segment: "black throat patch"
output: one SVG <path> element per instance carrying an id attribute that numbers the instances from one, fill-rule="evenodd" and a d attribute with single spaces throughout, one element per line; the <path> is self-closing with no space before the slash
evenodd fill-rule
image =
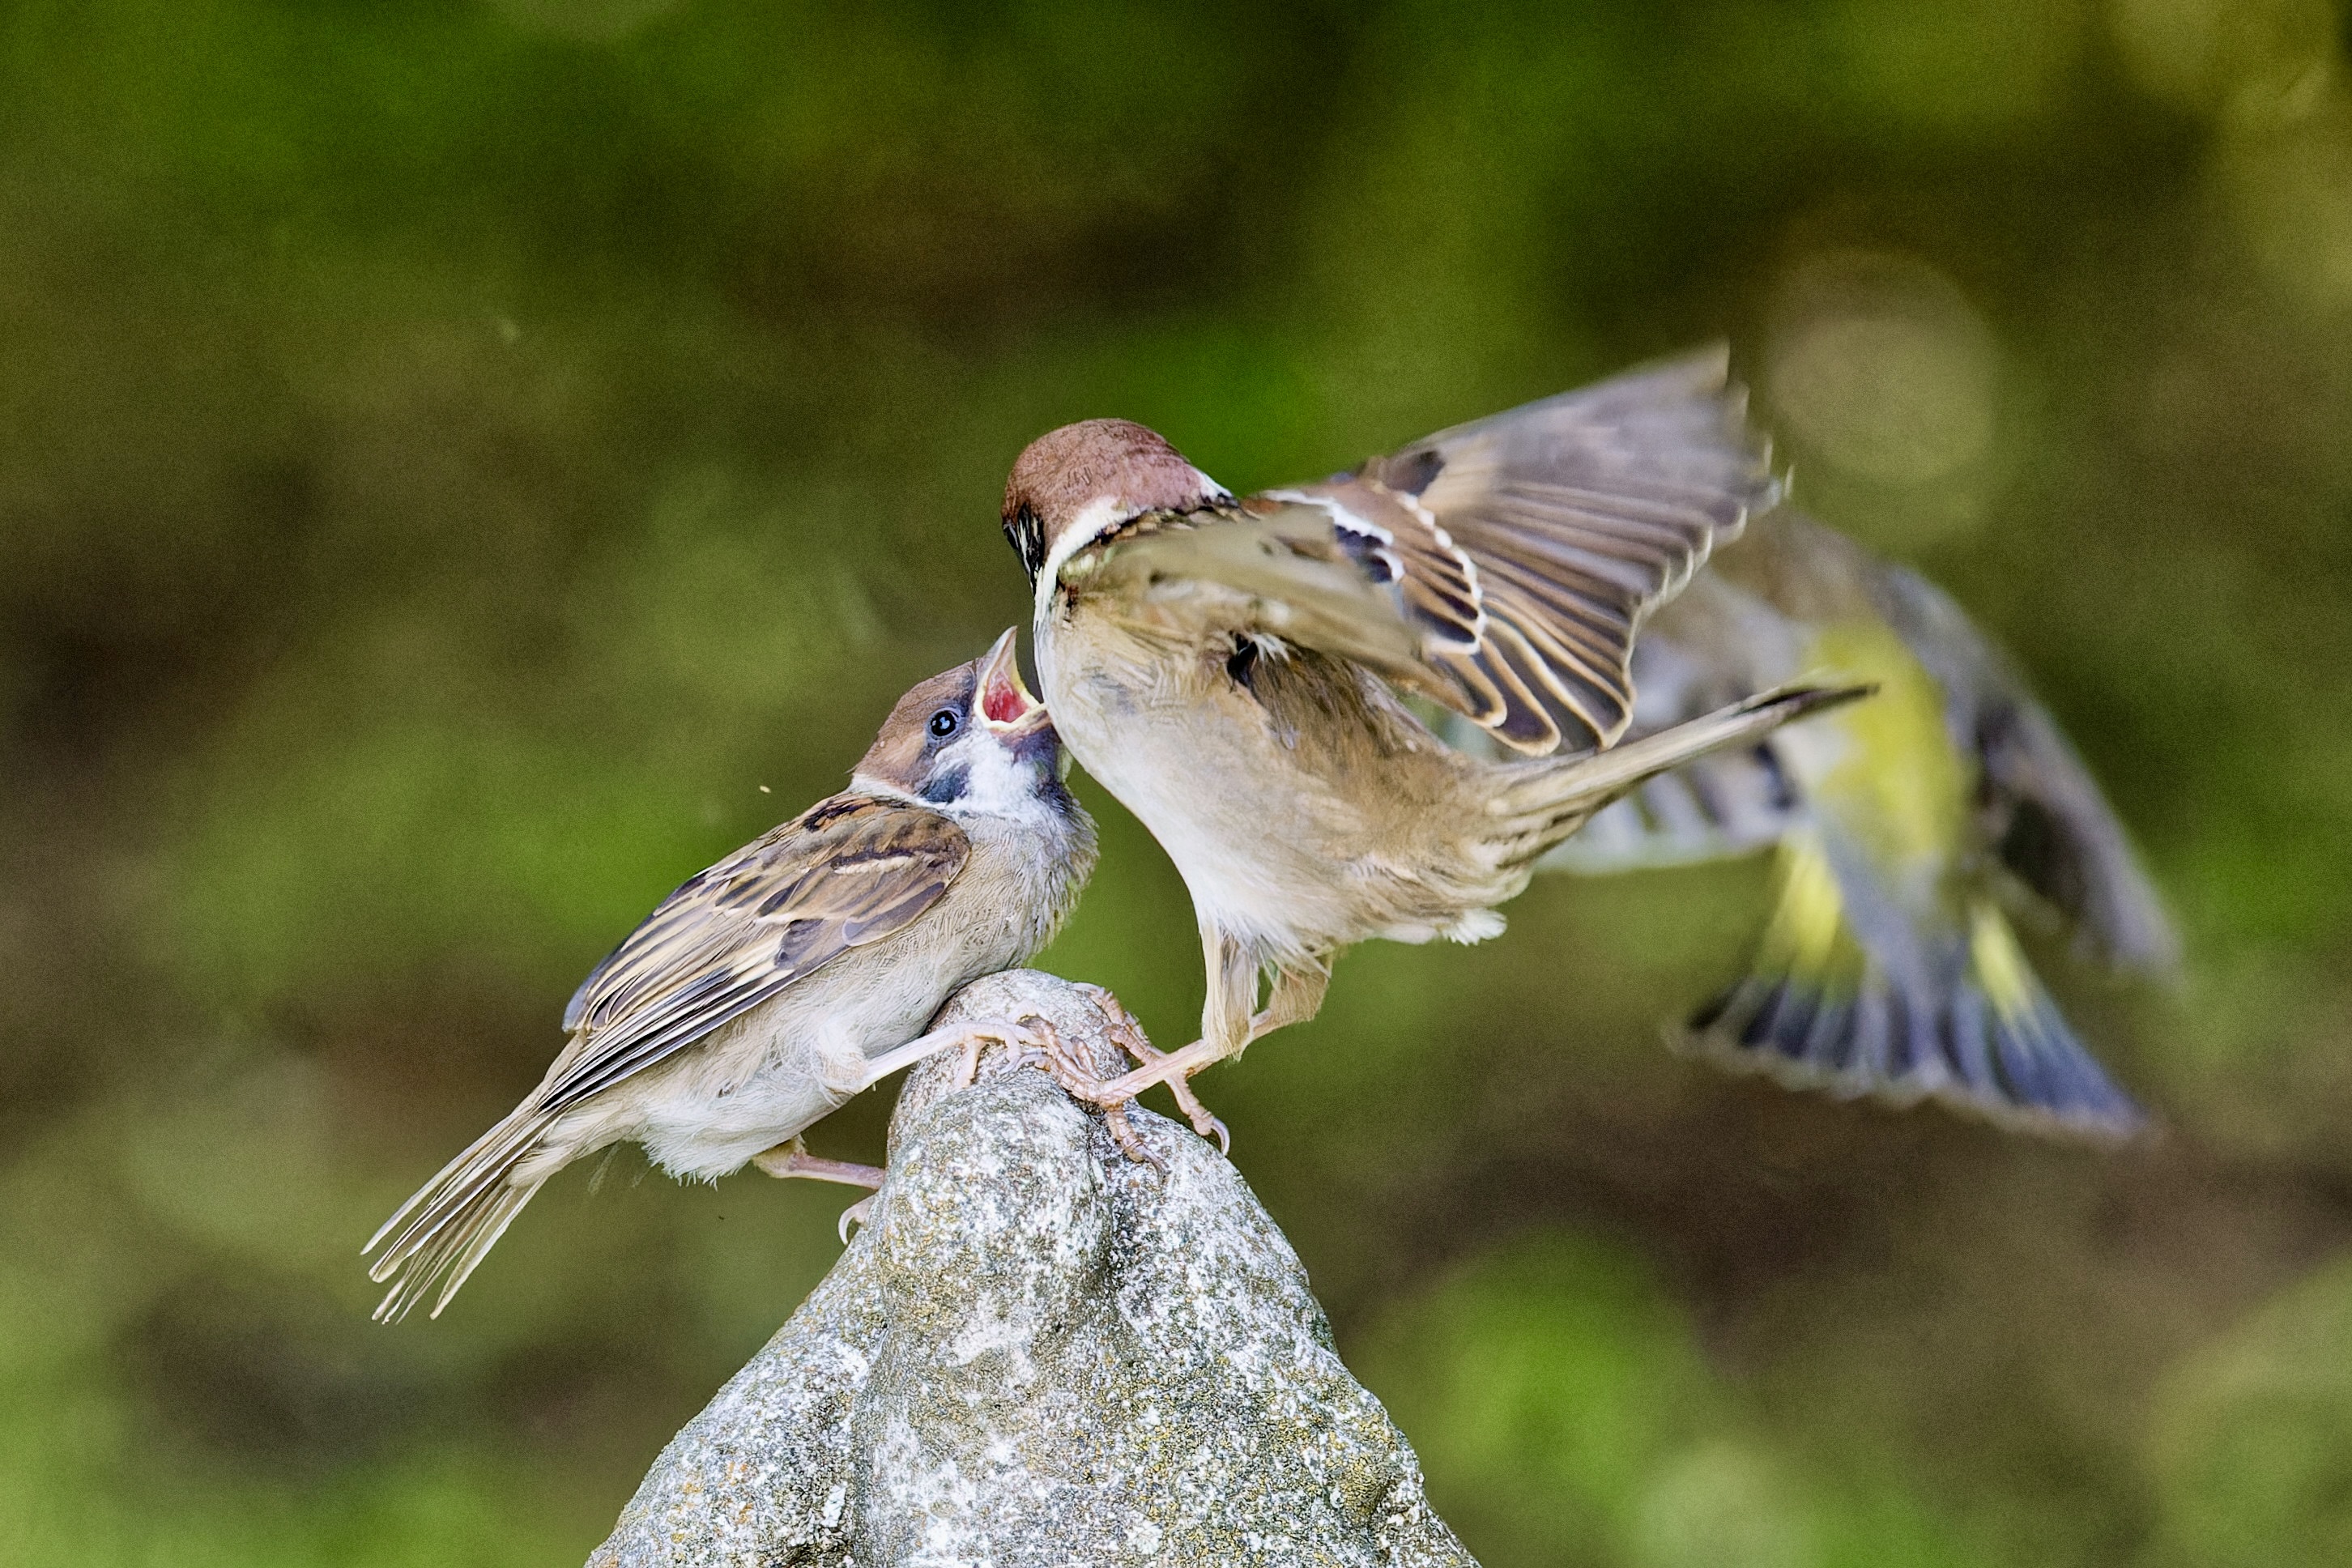
<path id="1" fill-rule="evenodd" d="M 922 798 L 933 804 L 943 805 L 956 801 L 965 794 L 970 783 L 969 767 L 960 763 L 936 773 L 924 786 L 919 793 Z"/>

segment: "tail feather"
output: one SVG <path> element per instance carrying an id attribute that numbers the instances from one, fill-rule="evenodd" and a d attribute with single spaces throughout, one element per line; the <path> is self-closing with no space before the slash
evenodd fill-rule
<path id="1" fill-rule="evenodd" d="M 1874 952 L 1858 936 L 1832 862 L 1815 835 L 1800 832 L 1781 845 L 1780 900 L 1750 973 L 1692 1017 L 1682 1047 L 1735 1070 L 1761 1074 L 1787 1086 L 1906 1106 L 1930 1099 L 2009 1129 L 2112 1141 L 2145 1131 L 2147 1120 L 2076 1038 L 2027 963 L 2005 919 L 1990 900 L 1979 898 L 1949 931 L 1922 933 L 1922 952 L 1899 958 Z"/>
<path id="2" fill-rule="evenodd" d="M 497 1156 L 490 1152 L 511 1142 L 522 1121 L 518 1115 L 509 1115 L 481 1134 L 430 1180 L 410 1195 L 363 1245 L 362 1254 L 376 1250 L 396 1230 L 401 1230 L 404 1238 L 426 1222 L 426 1211 L 446 1203 L 456 1184 L 465 1173 L 487 1171 L 494 1165 Z"/>
<path id="3" fill-rule="evenodd" d="M 516 1181 L 517 1170 L 540 1146 L 556 1113 L 520 1109 L 485 1133 L 402 1205 L 368 1243 L 363 1252 L 384 1248 L 370 1268 L 370 1279 L 392 1286 L 373 1314 L 377 1321 L 403 1320 L 425 1296 L 439 1289 L 429 1315 L 436 1317 L 545 1179 Z"/>
<path id="4" fill-rule="evenodd" d="M 1502 819 L 1495 835 L 1508 862 L 1524 863 L 1549 849 L 1604 807 L 1657 774 L 1725 748 L 1753 743 L 1785 723 L 1868 696 L 1876 689 L 1867 684 L 1833 687 L 1791 686 L 1761 694 L 1717 711 L 1604 751 L 1565 759 L 1510 764 L 1511 780 L 1490 798 L 1487 810 Z"/>
<path id="5" fill-rule="evenodd" d="M 435 1235 L 401 1271 L 373 1316 L 380 1322 L 402 1321 L 428 1293 L 436 1297 L 427 1316 L 436 1317 L 538 1189 L 538 1183 L 526 1186 L 503 1186 L 486 1193 L 447 1228 Z"/>

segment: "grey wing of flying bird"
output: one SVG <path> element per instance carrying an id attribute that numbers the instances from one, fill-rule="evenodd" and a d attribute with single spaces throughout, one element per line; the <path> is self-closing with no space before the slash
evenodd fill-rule
<path id="1" fill-rule="evenodd" d="M 1785 510 L 1763 521 L 1646 628 L 1635 656 L 1637 734 L 1796 676 L 1871 679 L 1877 698 L 1649 781 L 1546 857 L 1544 867 L 1595 874 L 1775 849 L 1775 904 L 1748 974 L 1698 1011 L 1682 1038 L 1697 1055 L 1790 1085 L 1900 1103 L 1930 1099 L 2011 1127 L 2106 1139 L 2134 1132 L 2145 1119 L 2081 1043 L 2027 962 L 2010 919 L 2022 906 L 2055 910 L 2086 948 L 2120 968 L 2161 974 L 2178 963 L 2179 944 L 2161 901 L 2093 777 L 2009 662 L 1940 590 L 1818 523 Z"/>

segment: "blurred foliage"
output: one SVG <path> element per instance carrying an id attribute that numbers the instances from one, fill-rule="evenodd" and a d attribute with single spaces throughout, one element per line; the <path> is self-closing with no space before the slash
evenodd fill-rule
<path id="1" fill-rule="evenodd" d="M 654 1453 L 828 1266 L 835 1196 L 752 1176 L 682 1190 L 629 1163 L 558 1181 L 440 1323 L 376 1330 L 356 1247 L 391 1205 L 536 1079 L 578 974 L 679 877 L 835 785 L 894 695 L 1025 614 L 993 498 L 1022 442 L 1063 419 L 1115 412 L 1152 423 L 1234 487 L 1318 474 L 1428 429 L 1727 333 L 1817 511 L 1939 578 L 2019 653 L 2137 828 L 2191 940 L 2178 994 L 2129 992 L 2037 950 L 2066 1005 L 2170 1133 L 2112 1157 L 1723 1082 L 1656 1049 L 1656 1026 L 1729 976 L 1765 890 L 1754 864 L 1531 890 L 1497 943 L 1350 955 L 1326 1015 L 1204 1082 L 1365 1373 L 1421 1448 L 1435 1500 L 1488 1563 L 2298 1566 L 2352 1552 L 2352 100 L 2343 15 L 2326 0 L 1691 0 L 1690 4 L 834 6 L 740 0 L 18 1 L 0 11 L 0 1562 L 458 1564 L 576 1560 L 602 1532 Z M 1095 792 L 1106 862 L 1052 965 L 1114 986 L 1167 1044 L 1188 1037 L 1199 985 L 1182 889 L 1145 837 Z M 819 1131 L 821 1148 L 872 1152 L 886 1107 L 874 1096 Z"/>

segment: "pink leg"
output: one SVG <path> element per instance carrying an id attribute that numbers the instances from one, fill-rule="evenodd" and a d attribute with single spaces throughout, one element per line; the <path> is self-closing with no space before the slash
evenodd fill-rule
<path id="1" fill-rule="evenodd" d="M 1171 1053 L 1155 1055 L 1135 1070 L 1085 1092 L 1073 1089 L 1072 1093 L 1105 1107 L 1126 1102 L 1150 1087 L 1166 1082 L 1172 1088 L 1213 1063 L 1235 1054 L 1250 1041 L 1274 1030 L 1315 1016 L 1328 987 L 1330 967 L 1327 960 L 1308 967 L 1278 969 L 1266 1009 L 1249 1017 L 1238 1040 L 1230 1045 L 1210 1037 Z M 1225 1016 L 1216 1004 L 1230 997 L 1234 964 L 1225 964 L 1224 996 L 1212 995 L 1211 1019 Z"/>
<path id="2" fill-rule="evenodd" d="M 803 1178 L 862 1187 L 872 1190 L 880 1188 L 887 1173 L 878 1167 L 820 1158 L 808 1154 L 801 1138 L 796 1136 L 754 1157 L 752 1163 L 765 1173 L 781 1179 Z"/>
<path id="3" fill-rule="evenodd" d="M 1167 1055 L 1151 1047 L 1138 1023 L 1107 989 L 1099 986 L 1084 986 L 1107 1019 L 1107 1036 L 1141 1067 L 1166 1059 Z M 1230 1154 L 1231 1136 L 1224 1123 L 1206 1109 L 1182 1076 L 1167 1080 L 1167 1085 L 1198 1135 L 1217 1141 L 1222 1153 Z"/>
<path id="4" fill-rule="evenodd" d="M 846 1246 L 850 1224 L 865 1225 L 874 1202 L 873 1193 L 882 1185 L 887 1172 L 877 1167 L 815 1157 L 807 1153 L 802 1139 L 798 1135 L 754 1157 L 752 1163 L 765 1173 L 781 1179 L 802 1178 L 866 1188 L 869 1194 L 842 1212 L 836 1230 Z"/>

